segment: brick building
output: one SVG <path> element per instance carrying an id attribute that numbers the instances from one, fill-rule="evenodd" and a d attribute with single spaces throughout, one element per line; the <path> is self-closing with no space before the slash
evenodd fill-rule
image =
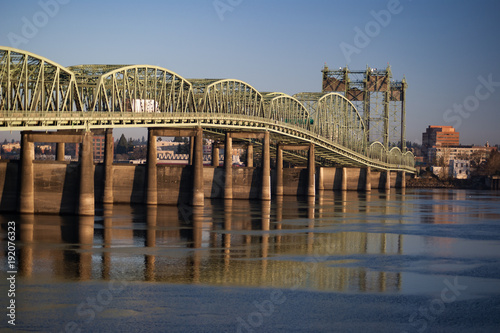
<path id="1" fill-rule="evenodd" d="M 456 132 L 452 126 L 429 126 L 426 130 L 422 135 L 422 153 L 424 157 L 424 162 L 433 162 L 429 158 L 429 152 L 431 148 L 459 146 L 459 132 Z"/>

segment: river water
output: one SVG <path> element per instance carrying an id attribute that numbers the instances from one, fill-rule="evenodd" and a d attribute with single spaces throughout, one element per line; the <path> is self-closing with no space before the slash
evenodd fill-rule
<path id="1" fill-rule="evenodd" d="M 9 294 L 9 281 L 2 279 L 2 308 L 6 309 L 11 299 L 15 300 L 15 326 L 9 324 L 8 309 L 3 311 L 1 327 L 23 332 L 351 332 L 375 331 L 380 332 L 498 332 L 500 328 L 500 192 L 429 189 L 393 190 L 389 193 L 374 191 L 368 194 L 359 192 L 326 192 L 312 199 L 295 197 L 273 198 L 272 202 L 207 200 L 203 208 L 160 206 L 156 207 L 120 205 L 100 207 L 96 217 L 3 214 L 1 218 L 4 249 L 0 262 L 5 276 L 9 277 L 7 242 L 8 221 L 16 222 L 16 253 L 15 296 Z"/>

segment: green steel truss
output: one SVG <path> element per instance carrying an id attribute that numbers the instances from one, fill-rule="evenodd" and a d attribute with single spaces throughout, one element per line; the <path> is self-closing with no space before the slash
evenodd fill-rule
<path id="1" fill-rule="evenodd" d="M 377 142 L 367 145 L 367 130 L 363 120 L 353 103 L 338 93 L 301 93 L 293 97 L 282 93 L 262 93 L 243 81 L 228 79 L 186 79 L 173 72 L 161 67 L 144 65 L 81 65 L 65 68 L 47 59 L 21 50 L 0 46 L 0 130 L 42 130 L 153 127 L 182 128 L 200 126 L 215 135 L 222 135 L 227 131 L 269 131 L 274 142 L 301 144 L 315 144 L 316 165 L 370 167 L 381 170 L 395 170 L 415 172 L 413 154 L 394 148 L 388 151 L 383 144 Z M 298 163 L 308 158 L 302 152 L 292 152 L 285 153 L 285 158 Z"/>

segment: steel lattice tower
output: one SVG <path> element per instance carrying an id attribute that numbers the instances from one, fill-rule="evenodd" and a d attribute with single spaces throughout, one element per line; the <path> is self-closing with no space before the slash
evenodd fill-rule
<path id="1" fill-rule="evenodd" d="M 341 93 L 355 105 L 362 116 L 367 130 L 366 134 L 368 142 L 381 141 L 388 151 L 391 143 L 399 143 L 399 147 L 402 152 L 406 151 L 405 130 L 406 115 L 405 102 L 407 84 L 405 78 L 401 81 L 391 81 L 392 75 L 390 66 L 383 70 L 367 67 L 366 70 L 351 70 L 347 67 L 336 70 L 330 70 L 326 65 L 322 71 L 323 75 L 323 82 L 322 89 L 323 93 L 332 92 L 336 92 Z"/>

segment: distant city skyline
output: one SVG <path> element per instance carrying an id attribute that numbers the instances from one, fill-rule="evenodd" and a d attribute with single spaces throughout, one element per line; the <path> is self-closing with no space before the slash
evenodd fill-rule
<path id="1" fill-rule="evenodd" d="M 95 1 L 42 0 L 3 3 L 0 15 L 0 44 L 29 51 L 66 66 L 89 63 L 112 64 L 146 64 L 164 67 L 186 78 L 234 78 L 247 82 L 260 91 L 279 91 L 292 95 L 299 92 L 321 91 L 321 70 L 325 63 L 331 68 L 348 67 L 352 69 L 385 68 L 389 63 L 395 80 L 405 77 L 408 83 L 407 98 L 407 141 L 420 143 L 422 132 L 430 125 L 454 126 L 460 133 L 460 143 L 482 145 L 489 141 L 491 145 L 500 144 L 500 69 L 499 48 L 495 34 L 500 28 L 497 16 L 500 6 L 497 1 L 443 1 L 378 0 L 374 1 L 226 1 L 144 1 L 140 3 L 129 1 Z M 147 130 L 115 130 L 115 136 L 144 137 Z M 18 138 L 19 134 L 1 131 L 0 140 Z"/>

